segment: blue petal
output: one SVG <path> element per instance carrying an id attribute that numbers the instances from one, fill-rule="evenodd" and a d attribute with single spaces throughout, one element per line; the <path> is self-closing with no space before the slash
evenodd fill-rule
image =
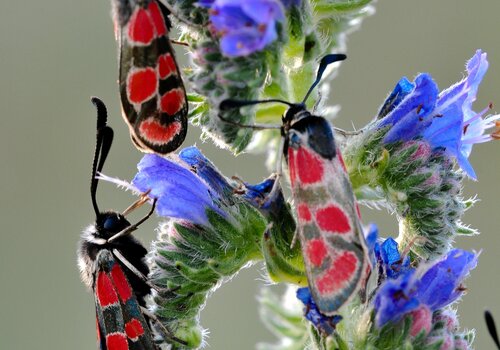
<path id="1" fill-rule="evenodd" d="M 406 273 L 407 270 L 410 269 L 410 259 L 408 255 L 402 258 L 398 250 L 398 243 L 392 238 L 390 237 L 384 241 L 380 248 L 380 257 L 384 270 L 386 276 L 393 279 L 398 278 L 401 274 Z"/>
<path id="2" fill-rule="evenodd" d="M 390 321 L 397 321 L 404 315 L 409 312 L 418 308 L 420 304 L 419 300 L 415 296 L 415 284 L 414 271 L 410 270 L 396 279 L 388 279 L 381 285 L 375 297 L 374 304 L 376 313 L 375 316 L 375 322 L 377 327 L 381 327 Z"/>
<path id="3" fill-rule="evenodd" d="M 253 0 L 251 1 L 242 1 L 241 7 L 243 11 L 257 23 L 262 24 L 274 23 L 275 19 L 280 21 L 284 20 L 284 14 L 282 5 L 276 0 Z"/>
<path id="4" fill-rule="evenodd" d="M 389 143 L 409 140 L 419 135 L 432 121 L 431 114 L 436 104 L 438 93 L 438 87 L 429 74 L 420 74 L 415 80 L 415 87 L 410 94 L 407 95 L 400 104 L 393 109 L 385 118 L 381 119 L 379 126 L 382 127 L 388 125 L 392 125 L 392 127 L 388 132 L 384 138 L 384 143 Z"/>
<path id="5" fill-rule="evenodd" d="M 225 215 L 218 207 L 214 205 L 214 198 L 209 187 L 192 173 L 187 169 L 171 161 L 156 155 L 152 154 L 150 155 L 145 155 L 138 165 L 138 173 L 132 181 L 133 185 L 143 192 L 150 190 L 151 197 L 157 198 L 157 206 L 156 211 L 161 216 L 171 217 L 179 219 L 187 220 L 195 224 L 200 224 L 204 225 L 208 223 L 208 218 L 206 212 L 208 208 L 218 212 L 222 215 Z"/>
<path id="6" fill-rule="evenodd" d="M 190 166 L 192 167 L 194 172 L 207 183 L 209 187 L 213 189 L 220 197 L 230 197 L 233 192 L 233 187 L 228 183 L 226 179 L 213 164 L 213 163 L 204 156 L 199 149 L 193 146 L 184 149 L 179 153 L 179 157 Z"/>
<path id="7" fill-rule="evenodd" d="M 220 42 L 221 51 L 228 57 L 234 57 L 245 56 L 261 50 L 268 44 L 266 43 L 273 41 L 275 37 L 275 32 L 268 37 L 264 38 L 261 32 L 255 27 L 248 28 L 243 28 L 237 31 L 231 32 L 223 36 Z"/>
<path id="8" fill-rule="evenodd" d="M 379 119 L 386 116 L 390 112 L 398 105 L 399 105 L 404 98 L 415 88 L 415 84 L 411 82 L 404 76 L 396 85 L 379 110 L 378 117 Z"/>
<path id="9" fill-rule="evenodd" d="M 433 311 L 448 305 L 462 295 L 463 291 L 458 288 L 468 274 L 477 264 L 477 254 L 458 249 L 454 249 L 447 254 L 444 258 L 431 266 L 419 280 L 417 288 L 418 290 L 418 299 L 425 304 Z"/>
<path id="10" fill-rule="evenodd" d="M 262 49 L 277 38 L 276 25 L 276 21 L 283 21 L 285 18 L 283 4 L 277 0 L 262 0 L 252 1 L 230 0 L 216 0 L 213 5 L 210 16 L 213 27 L 219 32 L 221 36 L 220 45 L 222 53 L 227 56 L 232 57 L 245 56 Z"/>
<path id="11" fill-rule="evenodd" d="M 322 314 L 319 310 L 312 296 L 308 287 L 299 288 L 296 293 L 298 299 L 306 306 L 305 311 L 305 316 L 309 321 L 315 325 L 315 327 L 323 333 L 329 335 L 333 333 L 336 325 L 342 320 L 342 316 L 338 315 L 328 316 Z"/>
<path id="12" fill-rule="evenodd" d="M 376 224 L 372 223 L 371 223 L 368 228 L 369 229 L 365 231 L 365 240 L 369 255 L 371 263 L 372 266 L 376 266 L 378 245 L 377 243 L 378 235 L 378 228 Z"/>

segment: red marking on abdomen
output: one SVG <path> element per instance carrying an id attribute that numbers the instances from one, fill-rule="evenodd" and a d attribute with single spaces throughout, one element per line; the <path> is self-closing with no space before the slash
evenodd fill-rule
<path id="1" fill-rule="evenodd" d="M 131 71 L 128 76 L 127 83 L 127 90 L 129 101 L 133 104 L 140 104 L 146 101 L 151 98 L 155 94 L 157 90 L 157 86 L 158 82 L 155 70 L 151 68 L 145 68 L 143 69 L 138 69 Z"/>
<path id="2" fill-rule="evenodd" d="M 184 93 L 181 89 L 174 89 L 169 91 L 162 96 L 160 100 L 160 109 L 164 112 L 171 116 L 175 115 L 184 105 L 185 102 Z"/>
<path id="3" fill-rule="evenodd" d="M 119 296 L 122 301 L 125 302 L 132 296 L 132 291 L 121 267 L 117 264 L 115 264 L 112 269 L 111 271 L 111 275 Z"/>
<path id="4" fill-rule="evenodd" d="M 297 207 L 298 215 L 299 220 L 304 220 L 302 221 L 307 222 L 311 221 L 312 217 L 311 213 L 307 205 L 303 204 L 299 204 Z"/>
<path id="5" fill-rule="evenodd" d="M 295 151 L 291 148 L 289 148 L 288 153 L 288 163 L 290 180 L 292 187 L 294 186 L 296 179 L 296 172 Z"/>
<path id="6" fill-rule="evenodd" d="M 319 226 L 322 230 L 342 234 L 349 233 L 351 230 L 351 226 L 347 217 L 344 213 L 342 209 L 334 205 L 327 206 L 329 207 L 319 209 L 316 213 L 316 220 Z"/>
<path id="7" fill-rule="evenodd" d="M 148 141 L 154 143 L 165 143 L 170 141 L 175 135 L 179 134 L 182 127 L 180 123 L 178 122 L 169 123 L 169 124 L 165 126 L 161 125 L 158 121 L 152 118 L 149 118 L 141 123 L 139 127 L 140 132 L 142 137 Z"/>
<path id="8" fill-rule="evenodd" d="M 133 319 L 125 324 L 125 331 L 129 339 L 133 340 L 131 341 L 136 341 L 140 336 L 144 334 L 144 330 L 142 325 L 140 321 L 136 319 Z"/>
<path id="9" fill-rule="evenodd" d="M 111 280 L 108 275 L 104 272 L 99 272 L 98 274 L 95 292 L 99 303 L 101 307 L 106 307 L 106 306 L 118 303 L 118 297 L 115 290 Z"/>
<path id="10" fill-rule="evenodd" d="M 314 154 L 302 147 L 297 150 L 297 157 L 296 162 L 297 166 L 298 176 L 300 180 L 303 184 L 311 184 L 322 181 L 324 172 L 322 162 L 320 158 Z"/>
<path id="11" fill-rule="evenodd" d="M 148 7 L 149 12 L 153 21 L 156 31 L 156 33 L 157 37 L 168 34 L 167 33 L 167 29 L 164 18 L 158 5 L 155 1 L 151 1 L 151 2 Z"/>
<path id="12" fill-rule="evenodd" d="M 106 341 L 107 349 L 110 350 L 129 350 L 128 343 L 125 333 L 111 333 L 113 334 L 108 334 L 106 337 Z"/>
<path id="13" fill-rule="evenodd" d="M 167 53 L 158 57 L 158 70 L 160 79 L 164 79 L 170 75 L 172 74 L 176 74 L 177 70 L 174 59 L 170 53 Z"/>
<path id="14" fill-rule="evenodd" d="M 331 267 L 325 271 L 324 275 L 315 281 L 319 293 L 324 294 L 329 294 L 336 293 L 351 281 L 356 270 L 358 259 L 352 252 L 345 251 L 334 260 Z"/>
<path id="15" fill-rule="evenodd" d="M 128 35 L 131 42 L 139 43 L 145 45 L 149 45 L 153 40 L 155 36 L 155 30 L 154 26 L 153 21 L 148 12 L 148 11 L 142 8 L 138 8 L 132 15 L 129 20 Z"/>
<path id="16" fill-rule="evenodd" d="M 306 248 L 306 256 L 313 266 L 319 267 L 322 265 L 324 260 L 327 255 L 327 248 L 323 240 L 319 239 L 314 239 L 307 241 Z"/>

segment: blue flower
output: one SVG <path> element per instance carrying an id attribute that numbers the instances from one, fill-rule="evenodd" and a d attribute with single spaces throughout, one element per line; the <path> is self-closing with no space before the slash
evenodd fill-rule
<path id="1" fill-rule="evenodd" d="M 397 279 L 388 279 L 381 285 L 375 297 L 374 303 L 374 307 L 376 311 L 375 320 L 377 327 L 381 327 L 389 321 L 397 321 L 405 314 L 418 308 L 420 301 L 415 297 L 416 291 L 414 274 L 415 270 L 409 270 L 408 272 L 402 275 Z"/>
<path id="2" fill-rule="evenodd" d="M 477 264 L 477 254 L 458 249 L 454 249 L 439 260 L 429 264 L 422 265 L 417 269 L 408 269 L 395 279 L 388 279 L 379 287 L 374 302 L 376 326 L 380 327 L 390 321 L 397 321 L 405 315 L 421 306 L 427 306 L 431 311 L 435 311 L 451 303 L 463 294 L 464 290 L 462 283 L 469 273 Z"/>
<path id="3" fill-rule="evenodd" d="M 207 181 L 208 176 L 198 176 L 182 165 L 171 160 L 153 154 L 149 154 L 144 156 L 138 165 L 138 172 L 132 181 L 132 185 L 142 192 L 150 191 L 149 196 L 157 199 L 157 213 L 161 216 L 171 217 L 189 221 L 195 224 L 206 225 L 208 224 L 207 210 L 211 210 L 216 212 L 225 217 L 224 211 L 220 209 L 219 203 L 222 201 L 222 193 L 223 186 L 213 187 L 215 181 Z M 203 165 L 208 165 L 201 160 L 200 161 L 201 166 L 197 167 L 203 169 Z M 206 174 L 205 169 L 201 173 Z"/>
<path id="4" fill-rule="evenodd" d="M 179 158 L 191 167 L 191 171 L 197 174 L 197 176 L 204 180 L 210 188 L 222 197 L 223 199 L 230 200 L 233 194 L 233 187 L 229 184 L 227 180 L 213 164 L 213 163 L 204 156 L 200 151 L 200 150 L 193 146 L 183 149 L 179 154 Z"/>
<path id="5" fill-rule="evenodd" d="M 383 269 L 382 273 L 389 278 L 395 279 L 410 269 L 410 260 L 409 256 L 401 256 L 398 250 L 398 243 L 394 239 L 389 237 L 381 244 L 376 243 L 375 250 L 375 254 Z"/>
<path id="6" fill-rule="evenodd" d="M 276 25 L 278 21 L 283 21 L 285 17 L 283 4 L 277 0 L 257 0 L 253 1 L 235 0 L 215 0 L 212 4 L 209 12 L 212 25 L 216 32 L 221 38 L 220 45 L 222 53 L 229 57 L 233 57 L 246 56 L 256 51 L 260 51 L 269 44 L 277 39 Z M 207 5 L 209 1 L 203 1 L 203 5 Z"/>
<path id="7" fill-rule="evenodd" d="M 367 226 L 369 227 L 364 229 L 364 232 L 366 245 L 370 260 L 372 266 L 376 266 L 377 262 L 376 250 L 378 245 L 377 241 L 378 239 L 378 228 L 376 224 L 372 223 Z"/>
<path id="8" fill-rule="evenodd" d="M 332 334 L 335 329 L 336 324 L 337 324 L 342 320 L 342 316 L 338 315 L 328 316 L 323 315 L 319 310 L 312 296 L 308 287 L 298 288 L 296 296 L 305 306 L 305 315 L 306 319 L 313 323 L 318 330 L 323 333 L 327 335 Z"/>
<path id="9" fill-rule="evenodd" d="M 476 267 L 477 263 L 477 254 L 458 249 L 453 249 L 444 258 L 431 266 L 419 279 L 417 287 L 418 291 L 417 298 L 423 303 L 427 305 L 430 309 L 434 311 L 443 307 L 451 303 L 461 296 L 464 290 L 460 283 L 467 277 L 470 271 Z"/>
<path id="10" fill-rule="evenodd" d="M 436 84 L 430 75 L 425 73 L 418 75 L 413 84 L 403 77 L 381 107 L 377 124 L 377 128 L 391 126 L 383 141 L 387 143 L 406 141 L 417 138 L 422 138 L 429 142 L 433 149 L 442 148 L 450 156 L 454 157 L 460 166 L 470 178 L 476 179 L 475 173 L 468 160 L 473 144 L 492 140 L 496 135 L 484 134 L 487 129 L 495 126 L 495 121 L 500 119 L 500 115 L 483 118 L 489 107 L 478 113 L 472 111 L 472 104 L 475 100 L 479 85 L 486 72 L 488 65 L 486 54 L 479 50 L 467 63 L 467 76 L 461 81 L 440 93 Z"/>

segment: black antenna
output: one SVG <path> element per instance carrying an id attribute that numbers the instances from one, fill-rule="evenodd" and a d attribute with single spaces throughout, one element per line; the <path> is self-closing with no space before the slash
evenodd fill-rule
<path id="1" fill-rule="evenodd" d="M 240 100 L 226 99 L 221 102 L 219 106 L 219 110 L 221 111 L 225 111 L 227 110 L 251 105 L 267 103 L 280 103 L 288 105 L 289 107 L 293 106 L 293 104 L 283 100 L 278 99 L 258 100 Z"/>
<path id="2" fill-rule="evenodd" d="M 303 105 L 306 102 L 314 88 L 318 85 L 321 80 L 322 76 L 324 72 L 328 66 L 329 65 L 335 62 L 341 61 L 346 59 L 348 57 L 344 54 L 331 54 L 324 56 L 321 60 L 318 69 L 316 79 L 311 86 L 305 96 L 302 102 Z"/>
<path id="3" fill-rule="evenodd" d="M 485 319 L 488 330 L 492 338 L 498 349 L 500 349 L 500 340 L 499 340 L 495 324 L 495 322 L 491 313 L 487 310 L 484 313 L 484 315 Z"/>
<path id="4" fill-rule="evenodd" d="M 103 166 L 109 152 L 113 139 L 113 131 L 111 127 L 107 126 L 107 110 L 103 101 L 96 97 L 92 97 L 91 101 L 97 109 L 97 123 L 96 144 L 93 162 L 91 180 L 91 185 L 90 187 L 92 203 L 96 215 L 99 215 L 100 213 L 97 203 L 96 196 L 98 181 L 96 178 L 97 173 L 102 171 Z"/>

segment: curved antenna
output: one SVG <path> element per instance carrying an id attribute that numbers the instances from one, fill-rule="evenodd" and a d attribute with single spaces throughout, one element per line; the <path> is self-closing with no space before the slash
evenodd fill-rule
<path id="1" fill-rule="evenodd" d="M 306 102 L 314 88 L 318 85 L 321 80 L 322 76 L 324 72 L 328 66 L 329 65 L 335 62 L 341 61 L 346 59 L 348 57 L 344 54 L 331 54 L 323 57 L 320 62 L 317 73 L 316 78 L 316 79 L 311 86 L 305 96 L 302 102 L 303 105 Z"/>
<path id="2" fill-rule="evenodd" d="M 484 315 L 488 330 L 492 338 L 498 349 L 500 349 L 500 341 L 497 332 L 495 324 L 495 322 L 491 313 L 487 310 L 484 313 Z"/>
<path id="3" fill-rule="evenodd" d="M 96 144 L 93 161 L 92 169 L 90 191 L 91 193 L 92 205 L 97 216 L 100 212 L 97 204 L 96 195 L 98 183 L 96 176 L 97 173 L 102 171 L 103 166 L 109 152 L 113 139 L 113 131 L 111 127 L 107 126 L 107 110 L 103 101 L 96 97 L 92 97 L 91 101 L 97 109 L 97 123 Z"/>
<path id="4" fill-rule="evenodd" d="M 231 109 L 238 108 L 251 105 L 267 103 L 280 103 L 290 106 L 288 107 L 292 107 L 294 104 L 291 103 L 283 100 L 278 99 L 258 100 L 240 100 L 226 99 L 221 102 L 219 106 L 219 110 L 224 111 Z"/>

